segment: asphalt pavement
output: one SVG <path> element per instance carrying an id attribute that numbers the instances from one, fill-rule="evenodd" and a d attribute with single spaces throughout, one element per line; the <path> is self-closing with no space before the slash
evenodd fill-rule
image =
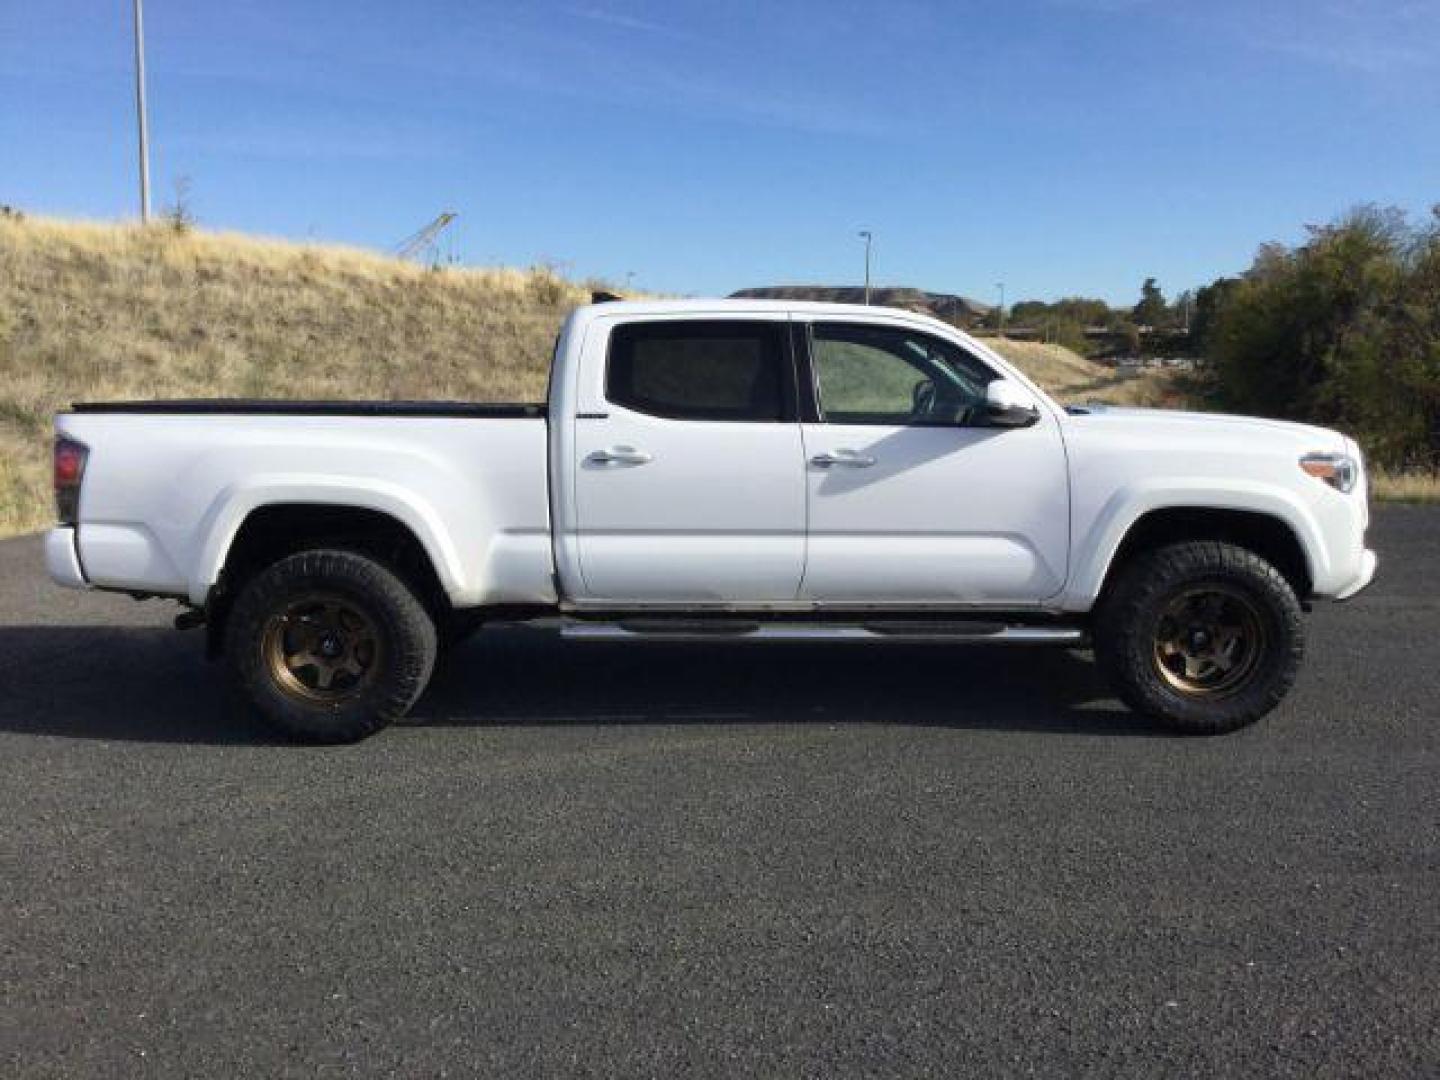
<path id="1" fill-rule="evenodd" d="M 1373 589 L 1349 604 L 1320 606 L 1309 619 L 1310 653 L 1295 694 L 1261 726 L 1219 739 L 1174 738 L 1121 708 L 1081 652 L 971 648 L 563 643 L 532 631 L 486 632 L 448 658 L 410 722 L 353 748 L 293 748 L 226 712 L 199 633 L 170 630 L 174 605 L 60 591 L 44 580 L 37 538 L 0 542 L 0 1072 L 7 1076 L 513 1076 L 1440 1075 L 1440 508 L 1380 508 L 1371 535 L 1382 565 Z"/>

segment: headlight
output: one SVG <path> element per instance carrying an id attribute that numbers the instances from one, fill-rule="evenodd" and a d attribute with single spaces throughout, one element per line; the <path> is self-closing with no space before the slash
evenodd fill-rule
<path id="1" fill-rule="evenodd" d="M 1299 462 L 1301 469 L 1312 476 L 1319 478 L 1340 492 L 1347 493 L 1354 488 L 1359 476 L 1359 466 L 1357 461 L 1349 455 L 1333 453 L 1312 453 L 1302 457 Z"/>

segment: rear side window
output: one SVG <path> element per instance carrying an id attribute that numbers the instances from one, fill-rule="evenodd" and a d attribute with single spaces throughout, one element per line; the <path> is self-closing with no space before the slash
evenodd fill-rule
<path id="1" fill-rule="evenodd" d="M 716 320 L 712 321 L 672 321 L 621 325 L 611 333 L 606 379 L 606 398 L 617 405 L 658 417 L 689 420 L 781 422 L 793 419 L 793 373 L 782 322 Z"/>

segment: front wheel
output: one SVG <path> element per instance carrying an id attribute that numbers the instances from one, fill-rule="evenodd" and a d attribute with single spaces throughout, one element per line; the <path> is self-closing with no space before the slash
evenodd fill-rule
<path id="1" fill-rule="evenodd" d="M 1097 609 L 1094 628 L 1096 657 L 1120 698 L 1133 709 L 1188 733 L 1219 734 L 1250 725 L 1278 705 L 1292 687 L 1305 648 L 1300 605 L 1290 585 L 1274 566 L 1252 551 L 1224 542 L 1198 541 L 1174 544 L 1142 554 L 1123 567 Z"/>
<path id="2" fill-rule="evenodd" d="M 423 605 L 401 579 L 383 565 L 363 555 L 343 550 L 313 550 L 292 555 L 255 574 L 237 597 L 226 631 L 226 666 L 235 697 L 288 737 L 305 743 L 357 742 L 405 714 L 424 690 L 433 668 L 437 649 L 435 625 Z"/>

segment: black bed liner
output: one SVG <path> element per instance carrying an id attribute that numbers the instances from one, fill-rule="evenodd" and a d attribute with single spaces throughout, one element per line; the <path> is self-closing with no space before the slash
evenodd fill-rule
<path id="1" fill-rule="evenodd" d="M 226 399 L 173 399 L 168 400 L 98 402 L 76 402 L 71 406 L 74 413 L 101 413 L 201 415 L 375 416 L 430 418 L 441 417 L 491 419 L 544 419 L 548 408 L 543 404 L 451 402 L 443 401 L 381 401 Z"/>

